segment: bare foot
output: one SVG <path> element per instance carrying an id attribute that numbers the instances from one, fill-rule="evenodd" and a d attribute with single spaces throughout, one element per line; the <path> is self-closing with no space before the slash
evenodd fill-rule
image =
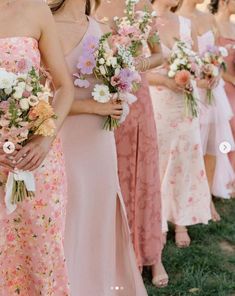
<path id="1" fill-rule="evenodd" d="M 175 238 L 176 246 L 179 248 L 186 248 L 190 246 L 191 240 L 188 234 L 188 231 L 186 227 L 177 225 L 175 227 Z"/>
<path id="2" fill-rule="evenodd" d="M 211 211 L 212 221 L 217 222 L 221 221 L 221 218 L 219 214 L 216 209 L 213 201 L 211 201 L 211 206 L 210 204 Z"/>
<path id="3" fill-rule="evenodd" d="M 165 269 L 161 261 L 157 264 L 152 266 L 152 281 L 153 285 L 154 285 L 158 288 L 163 288 L 167 287 L 169 280 L 169 278 Z"/>

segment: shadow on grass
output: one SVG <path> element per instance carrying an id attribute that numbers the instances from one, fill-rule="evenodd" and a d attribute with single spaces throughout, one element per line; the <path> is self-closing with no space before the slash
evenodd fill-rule
<path id="1" fill-rule="evenodd" d="M 192 243 L 190 247 L 186 249 L 179 249 L 175 247 L 174 240 L 174 234 L 171 228 L 168 237 L 168 242 L 163 255 L 164 264 L 169 274 L 170 279 L 170 283 L 168 287 L 164 289 L 158 289 L 151 285 L 151 273 L 147 270 L 144 271 L 144 277 L 149 296 L 228 296 L 235 296 L 235 200 L 216 200 L 216 206 L 222 216 L 222 221 L 218 223 L 211 223 L 207 226 L 203 225 L 194 226 L 189 228 L 189 232 L 192 239 Z"/>

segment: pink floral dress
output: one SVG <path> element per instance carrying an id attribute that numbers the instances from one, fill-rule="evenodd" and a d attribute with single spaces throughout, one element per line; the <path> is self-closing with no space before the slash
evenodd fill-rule
<path id="1" fill-rule="evenodd" d="M 204 164 L 201 140 L 199 119 L 186 117 L 183 94 L 174 93 L 169 89 L 162 86 L 150 87 L 156 122 L 158 129 L 158 137 L 162 202 L 163 230 L 164 232 L 168 230 L 167 222 L 171 222 L 180 226 L 187 226 L 202 223 L 207 223 L 211 219 L 210 206 L 210 194 Z M 179 17 L 181 40 L 191 44 L 191 31 L 186 18 Z M 162 44 L 164 57 L 168 59 L 171 49 Z M 160 68 L 156 71 L 166 76 L 167 70 L 163 68 Z"/>
<path id="2" fill-rule="evenodd" d="M 57 139 L 44 162 L 34 173 L 36 181 L 36 195 L 34 199 L 30 200 L 26 200 L 18 205 L 17 209 L 10 215 L 7 214 L 4 199 L 4 186 L 7 176 L 7 171 L 0 167 L 0 266 L 0 296 L 7 296 L 19 295 L 26 296 L 61 296 L 69 295 L 63 247 L 63 236 L 65 217 L 66 195 L 66 182 L 63 155 L 61 151 L 61 144 L 59 139 Z M 10 71 L 17 72 L 26 72 L 33 66 L 38 70 L 40 66 L 40 53 L 38 47 L 38 43 L 35 39 L 27 37 L 17 37 L 15 38 L 4 38 L 0 39 L 0 66 Z"/>

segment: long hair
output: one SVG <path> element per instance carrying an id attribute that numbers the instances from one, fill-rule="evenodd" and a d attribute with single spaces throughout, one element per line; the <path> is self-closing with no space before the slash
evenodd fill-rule
<path id="1" fill-rule="evenodd" d="M 51 8 L 52 13 L 55 13 L 57 11 L 62 7 L 63 7 L 66 1 L 67 0 L 57 0 L 55 1 L 54 1 L 50 3 L 49 4 L 50 10 Z M 90 15 L 91 13 L 92 6 L 91 4 L 91 0 L 86 0 L 85 7 L 85 13 L 86 15 Z M 100 4 L 101 0 L 94 0 L 94 9 L 97 9 Z"/>
<path id="2" fill-rule="evenodd" d="M 216 14 L 218 12 L 219 6 L 219 2 L 221 1 L 217 0 L 211 0 L 208 6 L 209 9 L 212 14 Z"/>

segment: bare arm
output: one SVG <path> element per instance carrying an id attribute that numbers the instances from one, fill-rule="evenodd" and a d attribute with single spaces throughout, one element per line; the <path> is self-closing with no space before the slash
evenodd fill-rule
<path id="1" fill-rule="evenodd" d="M 51 75 L 55 89 L 55 95 L 53 101 L 53 107 L 58 118 L 55 122 L 56 126 L 56 134 L 57 134 L 62 125 L 65 118 L 69 112 L 73 100 L 74 92 L 74 88 L 69 74 L 66 65 L 57 35 L 56 29 L 53 18 L 49 9 L 45 3 L 38 2 L 32 2 L 33 9 L 31 9 L 34 18 L 40 28 L 40 32 L 39 47 L 44 65 Z M 43 137 L 39 136 L 34 138 L 19 151 L 15 158 L 18 169 L 27 170 L 34 170 L 41 164 L 49 151 L 52 143 L 54 139 L 49 137 Z"/>

